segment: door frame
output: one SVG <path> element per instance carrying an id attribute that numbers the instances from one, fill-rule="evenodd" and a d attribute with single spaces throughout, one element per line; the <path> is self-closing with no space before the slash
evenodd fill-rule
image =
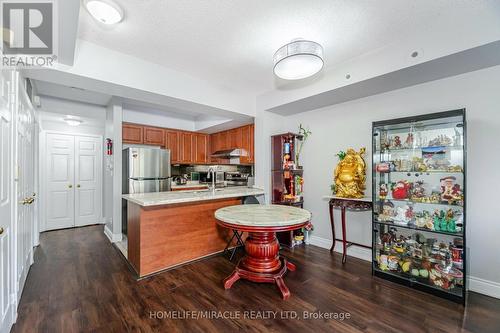
<path id="1" fill-rule="evenodd" d="M 95 222 L 99 224 L 104 224 L 103 211 L 103 200 L 104 196 L 103 183 L 104 178 L 103 171 L 103 151 L 102 147 L 103 143 L 103 135 L 85 134 L 77 134 L 69 132 L 48 130 L 41 130 L 39 137 L 39 157 L 38 161 L 39 169 L 39 179 L 41 180 L 38 185 L 40 194 L 39 198 L 38 217 L 39 222 L 38 227 L 38 234 L 47 230 L 46 221 L 47 203 L 46 199 L 47 197 L 47 174 L 46 159 L 45 159 L 47 151 L 46 152 L 47 135 L 51 134 L 68 135 L 75 137 L 78 136 L 89 137 L 98 139 L 101 146 L 101 151 L 98 157 L 98 161 L 97 161 L 99 168 L 98 172 L 100 196 L 99 211 L 99 220 Z"/>

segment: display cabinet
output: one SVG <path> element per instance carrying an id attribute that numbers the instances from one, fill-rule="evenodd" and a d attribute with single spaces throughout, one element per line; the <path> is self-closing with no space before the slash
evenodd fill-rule
<path id="1" fill-rule="evenodd" d="M 303 176 L 303 170 L 301 166 L 297 165 L 296 160 L 296 148 L 298 145 L 298 141 L 302 140 L 302 135 L 291 133 L 285 133 L 271 136 L 272 152 L 271 190 L 272 200 L 272 204 L 289 205 L 303 208 L 303 198 L 302 194 Z M 295 243 L 293 238 L 302 232 L 297 230 L 293 231 L 281 232 L 277 233 L 277 238 L 281 244 L 292 248 Z"/>
<path id="2" fill-rule="evenodd" d="M 466 245 L 466 128 L 465 109 L 377 122 L 373 123 L 373 172 L 372 176 L 373 210 L 372 218 L 373 224 L 373 274 L 418 289 L 459 302 L 465 302 L 466 290 L 466 270 L 467 264 Z"/>

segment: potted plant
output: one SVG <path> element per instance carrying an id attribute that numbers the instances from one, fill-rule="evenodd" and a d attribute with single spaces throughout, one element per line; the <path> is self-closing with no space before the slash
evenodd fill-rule
<path id="1" fill-rule="evenodd" d="M 299 161 L 301 152 L 304 144 L 312 133 L 309 129 L 305 129 L 301 123 L 299 126 L 299 132 L 298 134 L 302 137 L 299 141 L 298 148 L 295 155 L 295 162 L 297 166 L 297 168 L 300 168 L 300 164 Z"/>

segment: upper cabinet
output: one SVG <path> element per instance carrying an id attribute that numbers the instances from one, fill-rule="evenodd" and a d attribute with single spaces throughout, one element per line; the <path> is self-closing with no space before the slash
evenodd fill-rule
<path id="1" fill-rule="evenodd" d="M 144 127 L 140 125 L 139 125 L 124 123 L 122 127 L 122 139 L 123 143 L 139 144 L 143 144 L 144 143 L 143 138 L 143 131 Z"/>
<path id="2" fill-rule="evenodd" d="M 172 164 L 176 164 L 181 163 L 180 148 L 180 133 L 182 132 L 175 130 L 165 130 L 165 148 L 170 150 L 171 158 L 171 162 Z"/>
<path id="3" fill-rule="evenodd" d="M 134 144 L 144 144 L 164 147 L 170 150 L 172 164 L 229 164 L 229 159 L 210 157 L 216 151 L 232 149 L 242 149 L 247 152 L 247 156 L 242 156 L 239 161 L 243 164 L 254 164 L 254 124 L 215 133 L 210 135 L 206 134 L 172 129 L 167 129 L 149 126 L 125 123 L 123 125 L 123 143 Z"/>
<path id="4" fill-rule="evenodd" d="M 156 145 L 163 146 L 165 145 L 165 136 L 164 129 L 160 128 L 144 126 L 144 131 L 143 129 L 144 135 L 144 144 Z"/>
<path id="5" fill-rule="evenodd" d="M 180 136 L 181 140 L 180 139 L 181 153 L 181 162 L 186 164 L 193 163 L 194 159 L 194 157 L 193 140 L 194 136 L 192 132 L 181 132 Z"/>
<path id="6" fill-rule="evenodd" d="M 206 134 L 198 133 L 194 135 L 195 141 L 194 148 L 195 146 L 194 161 L 195 163 L 202 164 L 208 163 L 209 161 L 208 155 L 209 151 L 209 136 Z"/>

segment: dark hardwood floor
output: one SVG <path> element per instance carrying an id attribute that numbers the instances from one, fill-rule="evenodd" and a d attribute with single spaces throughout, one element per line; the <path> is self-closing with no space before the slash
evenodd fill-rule
<path id="1" fill-rule="evenodd" d="M 222 289 L 222 280 L 232 272 L 233 264 L 223 257 L 215 257 L 160 274 L 140 281 L 135 281 L 123 258 L 104 236 L 102 225 L 82 228 L 42 233 L 41 244 L 37 249 L 35 262 L 30 271 L 19 309 L 19 316 L 12 332 L 237 332 L 472 332 L 500 332 L 500 300 L 471 293 L 466 307 L 376 278 L 372 278 L 369 263 L 349 257 L 346 265 L 341 265 L 341 255 L 330 255 L 328 250 L 309 246 L 281 252 L 297 264 L 297 271 L 287 273 L 285 280 L 293 295 L 287 302 L 282 300 L 276 286 L 269 284 L 255 284 L 241 279 L 228 291 Z M 304 312 L 317 314 L 334 313 L 350 313 L 350 319 L 305 319 Z M 201 311 L 216 311 L 215 318 L 187 319 L 182 317 L 206 313 Z M 287 315 L 297 315 L 297 319 L 283 319 Z M 267 314 L 270 318 L 247 318 Z M 268 311 L 276 311 L 276 319 Z M 165 319 L 169 314 L 178 318 Z M 224 319 L 216 316 L 232 317 Z"/>

